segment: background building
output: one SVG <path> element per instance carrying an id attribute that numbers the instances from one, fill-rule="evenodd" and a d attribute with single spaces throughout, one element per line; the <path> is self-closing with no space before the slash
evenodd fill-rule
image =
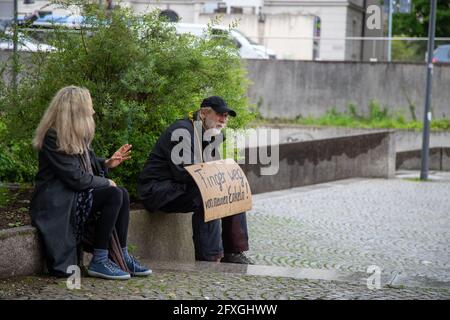
<path id="1" fill-rule="evenodd" d="M 249 0 L 245 1 L 227 0 L 223 1 L 213 0 L 124 0 L 112 4 L 130 7 L 137 13 L 142 13 L 158 7 L 168 16 L 181 19 L 184 23 L 208 23 L 213 17 L 221 16 L 221 24 L 227 25 L 235 21 L 239 21 L 238 29 L 252 39 L 275 51 L 279 59 L 322 60 L 365 60 L 376 59 L 380 61 L 385 60 L 386 56 L 385 41 L 350 39 L 354 37 L 382 37 L 384 33 L 383 22 L 380 29 L 370 30 L 366 27 L 365 22 L 367 18 L 366 9 L 369 5 L 380 5 L 381 0 Z M 19 12 L 29 14 L 36 10 L 47 11 L 56 14 L 66 12 L 57 6 L 49 5 L 47 1 L 35 0 L 34 4 L 19 3 Z"/>

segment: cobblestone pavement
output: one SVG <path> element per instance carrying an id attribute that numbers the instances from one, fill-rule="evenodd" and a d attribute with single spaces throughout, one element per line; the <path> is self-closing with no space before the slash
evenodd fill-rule
<path id="1" fill-rule="evenodd" d="M 71 290 L 67 289 L 65 280 L 46 277 L 29 277 L 12 280 L 0 280 L 0 297 L 8 299 L 152 299 L 233 299 L 252 300 L 273 299 L 277 300 L 298 299 L 387 299 L 392 300 L 403 299 L 450 299 L 450 294 L 448 290 L 440 288 L 391 288 L 387 287 L 377 290 L 370 290 L 364 286 L 334 281 L 296 279 L 283 277 L 267 277 L 208 272 L 184 272 L 158 271 L 146 278 L 133 278 L 127 281 L 110 281 L 83 277 L 80 290 Z"/>
<path id="2" fill-rule="evenodd" d="M 259 264 L 307 268 L 332 269 L 355 272 L 366 272 L 370 265 L 378 265 L 384 274 L 398 274 L 411 280 L 432 283 L 450 283 L 450 181 L 450 174 L 441 174 L 442 180 L 428 182 L 400 179 L 354 179 L 272 193 L 270 197 L 256 194 L 253 209 L 248 216 L 248 221 L 251 244 L 250 256 Z"/>
<path id="3" fill-rule="evenodd" d="M 334 270 L 339 273 L 367 275 L 367 267 L 373 264 L 380 267 L 383 278 L 381 290 L 370 290 L 361 282 L 302 278 L 288 275 L 278 276 L 273 273 L 255 275 L 237 267 L 226 272 L 220 267 L 227 264 L 196 264 L 192 270 L 174 267 L 170 269 L 146 262 L 156 270 L 149 278 L 134 278 L 128 281 L 108 281 L 83 277 L 81 290 L 67 290 L 65 280 L 42 276 L 0 280 L 0 298 L 17 299 L 256 299 L 450 299 L 450 221 L 449 217 L 450 211 L 450 174 L 440 174 L 441 180 L 429 182 L 400 179 L 385 180 L 379 179 L 353 179 L 254 196 L 254 208 L 247 214 L 251 244 L 250 256 L 260 265 L 266 265 L 278 270 L 288 267 L 292 270 L 303 268 Z"/>

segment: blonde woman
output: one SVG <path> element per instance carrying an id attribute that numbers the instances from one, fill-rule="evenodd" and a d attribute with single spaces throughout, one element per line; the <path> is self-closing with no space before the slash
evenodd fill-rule
<path id="1" fill-rule="evenodd" d="M 82 242 L 84 230 L 87 222 L 94 221 L 93 257 L 88 267 L 88 275 L 109 279 L 129 279 L 130 275 L 143 276 L 151 273 L 150 269 L 142 265 L 128 253 L 126 244 L 129 218 L 129 197 L 126 189 L 118 186 L 111 180 L 105 177 L 108 170 L 117 166 L 130 157 L 131 145 L 125 144 L 107 160 L 96 157 L 91 147 L 95 130 L 94 111 L 90 94 L 87 89 L 72 86 L 60 89 L 51 102 L 38 127 L 32 145 L 39 150 L 39 168 L 36 178 L 35 189 L 31 205 L 32 223 L 37 227 L 44 243 L 48 271 L 55 276 L 68 276 L 68 266 L 77 264 L 77 245 Z M 108 246 L 115 227 L 129 273 L 123 270 L 108 258 Z"/>

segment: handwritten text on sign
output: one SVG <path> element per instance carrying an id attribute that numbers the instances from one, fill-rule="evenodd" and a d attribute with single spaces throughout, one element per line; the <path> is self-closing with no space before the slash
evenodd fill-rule
<path id="1" fill-rule="evenodd" d="M 246 177 L 239 165 L 232 159 L 220 160 L 197 164 L 185 167 L 188 172 L 193 178 L 200 190 L 202 198 L 205 215 L 205 222 L 247 211 L 251 209 L 252 205 L 252 197 L 250 188 Z"/>

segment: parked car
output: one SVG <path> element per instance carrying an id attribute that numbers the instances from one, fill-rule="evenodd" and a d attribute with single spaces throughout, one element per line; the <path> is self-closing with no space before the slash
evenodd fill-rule
<path id="1" fill-rule="evenodd" d="M 237 30 L 230 30 L 226 27 L 216 25 L 212 27 L 212 31 L 214 35 L 223 36 L 229 36 L 233 41 L 239 49 L 240 57 L 246 59 L 275 59 L 276 55 L 274 51 L 267 48 L 249 39 L 246 35 L 241 32 Z M 200 24 L 182 23 L 176 23 L 175 25 L 176 29 L 179 34 L 185 33 L 189 33 L 195 36 L 199 37 L 203 36 L 207 29 L 207 25 Z"/>
<path id="2" fill-rule="evenodd" d="M 38 18 L 32 23 L 32 27 L 43 28 L 54 28 L 55 26 L 68 28 L 71 29 L 79 29 L 82 25 L 86 26 L 85 17 L 80 15 L 56 15 L 50 14 Z"/>
<path id="3" fill-rule="evenodd" d="M 434 63 L 450 63 L 450 44 L 446 45 L 443 45 L 439 46 L 435 49 L 432 61 Z"/>
<path id="4" fill-rule="evenodd" d="M 38 41 L 32 38 L 19 33 L 18 36 L 17 51 L 28 52 L 51 52 L 56 50 L 56 48 L 52 46 Z M 8 32 L 0 34 L 0 50 L 14 50 L 14 46 L 12 33 Z"/>

